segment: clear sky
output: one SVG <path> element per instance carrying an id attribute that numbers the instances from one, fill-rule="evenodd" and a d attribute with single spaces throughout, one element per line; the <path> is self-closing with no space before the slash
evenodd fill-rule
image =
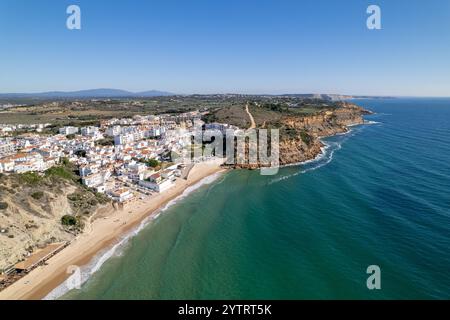
<path id="1" fill-rule="evenodd" d="M 30 92 L 103 88 L 117 88 L 135 91 L 155 89 L 181 93 L 327 93 L 420 96 L 450 96 L 450 0 L 308 0 L 159 0 L 0 0 L 0 92 Z M 368 30 L 366 26 L 366 10 L 369 4 L 380 5 L 382 12 L 382 30 Z M 66 26 L 66 8 L 72 4 L 80 5 L 81 10 L 82 30 L 68 30 Z"/>

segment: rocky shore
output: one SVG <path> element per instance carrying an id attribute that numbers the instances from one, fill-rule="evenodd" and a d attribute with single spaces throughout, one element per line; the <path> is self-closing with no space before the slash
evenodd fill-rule
<path id="1" fill-rule="evenodd" d="M 346 102 L 341 102 L 339 108 L 321 111 L 316 114 L 299 116 L 295 115 L 287 115 L 282 117 L 277 122 L 277 126 L 280 130 L 279 153 L 279 165 L 286 165 L 304 162 L 316 158 L 322 151 L 323 144 L 320 139 L 321 138 L 347 132 L 349 126 L 353 125 L 364 124 L 363 116 L 373 113 L 354 104 Z M 260 164 L 251 164 L 245 163 L 232 165 L 233 168 L 250 169 L 256 169 L 263 166 Z"/>

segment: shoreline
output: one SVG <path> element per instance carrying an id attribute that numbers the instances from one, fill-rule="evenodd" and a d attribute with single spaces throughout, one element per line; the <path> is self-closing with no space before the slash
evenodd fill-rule
<path id="1" fill-rule="evenodd" d="M 145 200 L 138 200 L 120 210 L 110 210 L 108 216 L 95 219 L 91 224 L 91 230 L 80 235 L 66 248 L 47 261 L 45 265 L 35 269 L 4 290 L 0 292 L 0 300 L 15 300 L 19 299 L 32 300 L 38 300 L 43 299 L 61 286 L 71 275 L 66 269 L 71 266 L 85 267 L 94 262 L 96 258 L 102 256 L 126 239 L 133 231 L 138 229 L 148 219 L 156 219 L 163 210 L 173 201 L 182 195 L 187 189 L 216 174 L 227 171 L 232 168 L 222 167 L 218 161 L 195 164 L 187 180 L 178 179 L 174 187 L 161 194 L 153 196 L 148 204 Z M 280 168 L 303 165 L 318 160 L 326 153 L 327 145 L 323 143 L 322 139 L 337 135 L 344 135 L 351 132 L 351 127 L 371 123 L 364 122 L 346 125 L 347 131 L 327 136 L 323 136 L 319 138 L 322 144 L 320 152 L 310 159 L 300 162 L 280 165 Z"/>
<path id="2" fill-rule="evenodd" d="M 311 163 L 321 159 L 326 153 L 326 151 L 329 146 L 322 140 L 324 139 L 342 135 L 346 135 L 352 132 L 352 127 L 361 126 L 366 125 L 379 124 L 379 122 L 372 121 L 368 121 L 364 119 L 362 123 L 352 123 L 345 126 L 346 127 L 346 131 L 344 132 L 340 132 L 330 135 L 319 136 L 318 138 L 322 145 L 320 149 L 321 151 L 311 158 L 303 161 L 290 163 L 278 166 L 280 167 L 278 168 L 285 168 L 303 165 Z"/>
<path id="3" fill-rule="evenodd" d="M 227 169 L 221 167 L 219 162 L 197 163 L 192 170 L 187 180 L 178 179 L 174 187 L 161 194 L 154 195 L 150 200 L 139 200 L 132 203 L 121 210 L 111 210 L 107 216 L 98 218 L 92 222 L 91 230 L 74 239 L 70 245 L 48 260 L 45 265 L 36 268 L 13 284 L 0 292 L 0 300 L 40 300 L 45 298 L 54 290 L 63 284 L 71 275 L 67 270 L 70 266 L 86 266 L 93 262 L 95 258 L 106 252 L 122 241 L 128 235 L 142 224 L 146 219 L 155 218 L 165 209 L 170 202 L 183 195 L 186 190 L 213 175 L 227 171 Z"/>

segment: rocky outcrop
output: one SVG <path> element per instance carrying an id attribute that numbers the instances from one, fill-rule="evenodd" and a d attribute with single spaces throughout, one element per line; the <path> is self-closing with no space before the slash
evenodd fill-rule
<path id="1" fill-rule="evenodd" d="M 4 269 L 20 260 L 24 258 L 36 248 L 42 247 L 49 243 L 67 241 L 71 240 L 74 236 L 66 231 L 61 224 L 61 217 L 68 214 L 72 214 L 72 210 L 66 196 L 74 191 L 73 187 L 62 188 L 58 193 L 46 192 L 39 201 L 31 197 L 23 198 L 19 197 L 16 193 L 3 192 L 1 201 L 7 204 L 7 208 L 0 211 L 0 270 Z"/>
<path id="2" fill-rule="evenodd" d="M 341 107 L 334 110 L 323 111 L 315 115 L 300 117 L 287 117 L 282 120 L 284 127 L 281 132 L 280 151 L 280 164 L 284 165 L 302 162 L 313 159 L 319 155 L 323 146 L 320 138 L 347 132 L 350 125 L 363 124 L 364 122 L 363 115 L 370 114 L 370 112 L 353 104 L 342 102 Z M 282 134 L 289 131 L 290 135 Z"/>
<path id="3" fill-rule="evenodd" d="M 83 188 L 75 182 L 57 177 L 48 177 L 35 175 L 40 181 L 30 181 L 19 175 L 0 175 L 0 272 L 20 261 L 36 250 L 52 243 L 71 241 L 82 230 L 82 226 L 89 222 L 96 210 L 110 204 L 102 201 L 101 196 Z M 80 221 L 80 226 L 63 226 L 62 217 L 67 215 L 74 216 Z"/>
<path id="4" fill-rule="evenodd" d="M 313 159 L 319 155 L 323 146 L 320 138 L 347 132 L 350 125 L 363 124 L 364 122 L 363 115 L 372 113 L 356 105 L 346 102 L 340 102 L 336 108 L 321 111 L 317 113 L 305 116 L 290 115 L 284 116 L 280 119 L 274 127 L 279 128 L 280 132 L 279 155 L 280 165 L 285 165 L 298 163 Z M 238 168 L 255 169 L 262 166 L 258 164 L 237 164 L 232 167 Z"/>

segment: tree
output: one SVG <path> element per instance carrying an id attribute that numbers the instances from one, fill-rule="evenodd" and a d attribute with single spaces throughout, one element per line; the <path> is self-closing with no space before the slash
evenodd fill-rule
<path id="1" fill-rule="evenodd" d="M 87 153 L 85 150 L 77 150 L 75 153 L 75 155 L 79 156 L 77 157 L 81 157 L 85 158 Z"/>
<path id="2" fill-rule="evenodd" d="M 112 138 L 108 138 L 104 139 L 101 139 L 96 142 L 96 145 L 101 146 L 114 146 L 114 139 Z"/>
<path id="3" fill-rule="evenodd" d="M 77 220 L 74 216 L 68 215 L 64 215 L 61 219 L 62 224 L 65 226 L 74 226 L 76 225 L 78 221 Z"/>
<path id="4" fill-rule="evenodd" d="M 160 162 L 158 160 L 154 159 L 149 159 L 151 160 L 148 160 L 146 164 L 147 164 L 147 166 L 154 168 L 158 167 L 159 165 L 160 167 Z"/>
<path id="5" fill-rule="evenodd" d="M 37 191 L 33 193 L 32 192 L 31 197 L 37 200 L 41 199 L 44 195 L 45 194 L 41 191 Z"/>

